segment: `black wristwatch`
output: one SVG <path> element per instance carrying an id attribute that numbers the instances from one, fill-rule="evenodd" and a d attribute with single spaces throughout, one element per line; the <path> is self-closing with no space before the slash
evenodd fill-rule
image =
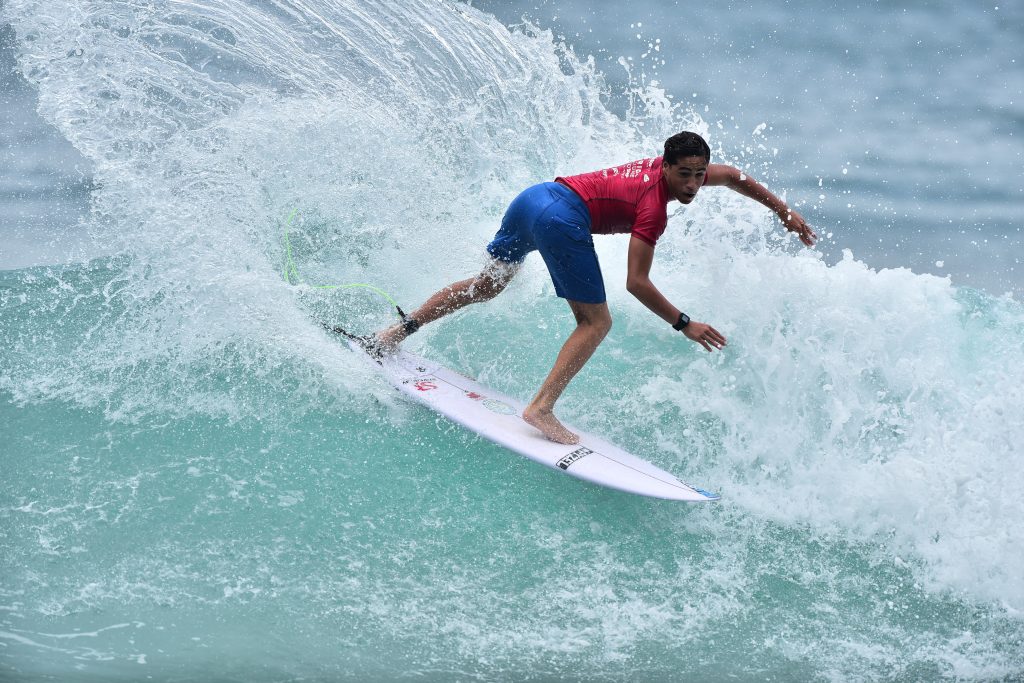
<path id="1" fill-rule="evenodd" d="M 678 331 L 682 331 L 690 322 L 690 317 L 681 311 L 678 321 L 671 327 Z"/>

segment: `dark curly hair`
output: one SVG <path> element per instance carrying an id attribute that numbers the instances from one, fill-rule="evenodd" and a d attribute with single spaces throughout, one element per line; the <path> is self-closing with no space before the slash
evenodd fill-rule
<path id="1" fill-rule="evenodd" d="M 665 141 L 663 163 L 673 165 L 681 158 L 695 156 L 702 156 L 710 162 L 711 154 L 709 146 L 701 136 L 693 132 L 685 131 L 673 135 Z"/>

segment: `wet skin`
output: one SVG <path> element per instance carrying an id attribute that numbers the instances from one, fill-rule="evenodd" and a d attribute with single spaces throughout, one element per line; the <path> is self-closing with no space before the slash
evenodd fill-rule
<path id="1" fill-rule="evenodd" d="M 675 164 L 662 164 L 662 172 L 671 196 L 682 203 L 687 204 L 691 203 L 702 186 L 708 169 L 708 160 L 701 156 L 694 156 L 677 159 Z"/>

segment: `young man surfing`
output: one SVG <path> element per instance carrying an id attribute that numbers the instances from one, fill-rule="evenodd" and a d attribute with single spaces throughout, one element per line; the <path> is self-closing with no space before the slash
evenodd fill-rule
<path id="1" fill-rule="evenodd" d="M 469 304 L 490 300 L 507 286 L 530 251 L 540 251 L 559 297 L 566 299 L 578 324 L 559 352 L 552 369 L 523 414 L 523 419 L 556 443 L 576 444 L 579 437 L 564 426 L 553 414 L 554 404 L 572 379 L 587 362 L 612 326 L 603 281 L 592 239 L 592 234 L 629 233 L 627 290 L 664 321 L 710 352 L 726 346 L 726 338 L 710 325 L 692 320 L 665 298 L 649 278 L 656 243 L 667 226 L 667 202 L 674 200 L 690 205 L 703 185 L 725 186 L 770 208 L 789 231 L 795 232 L 806 246 L 813 246 L 817 238 L 803 218 L 762 185 L 730 165 L 710 164 L 710 148 L 700 135 L 684 131 L 667 139 L 662 157 L 640 160 L 610 169 L 556 179 L 526 189 L 510 205 L 495 237 L 486 248 L 491 260 L 479 274 L 439 290 L 401 323 L 375 335 L 378 347 L 391 350 L 420 327 Z"/>

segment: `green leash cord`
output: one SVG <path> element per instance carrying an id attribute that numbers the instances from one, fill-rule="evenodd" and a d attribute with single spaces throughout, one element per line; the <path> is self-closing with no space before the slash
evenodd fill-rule
<path id="1" fill-rule="evenodd" d="M 363 283 L 351 283 L 347 284 L 327 285 L 307 285 L 315 289 L 328 290 L 359 288 L 367 289 L 386 299 L 394 308 L 401 321 L 408 326 L 412 322 L 417 329 L 419 325 L 410 319 L 390 295 L 381 289 L 372 285 Z M 292 251 L 289 236 L 290 225 L 297 212 L 297 207 L 289 215 L 286 221 L 283 236 L 286 253 L 285 265 L 282 274 L 286 284 L 302 284 L 302 279 L 299 274 L 292 258 Z M 333 331 L 352 336 L 339 327 L 331 327 L 324 324 L 324 326 Z"/>

